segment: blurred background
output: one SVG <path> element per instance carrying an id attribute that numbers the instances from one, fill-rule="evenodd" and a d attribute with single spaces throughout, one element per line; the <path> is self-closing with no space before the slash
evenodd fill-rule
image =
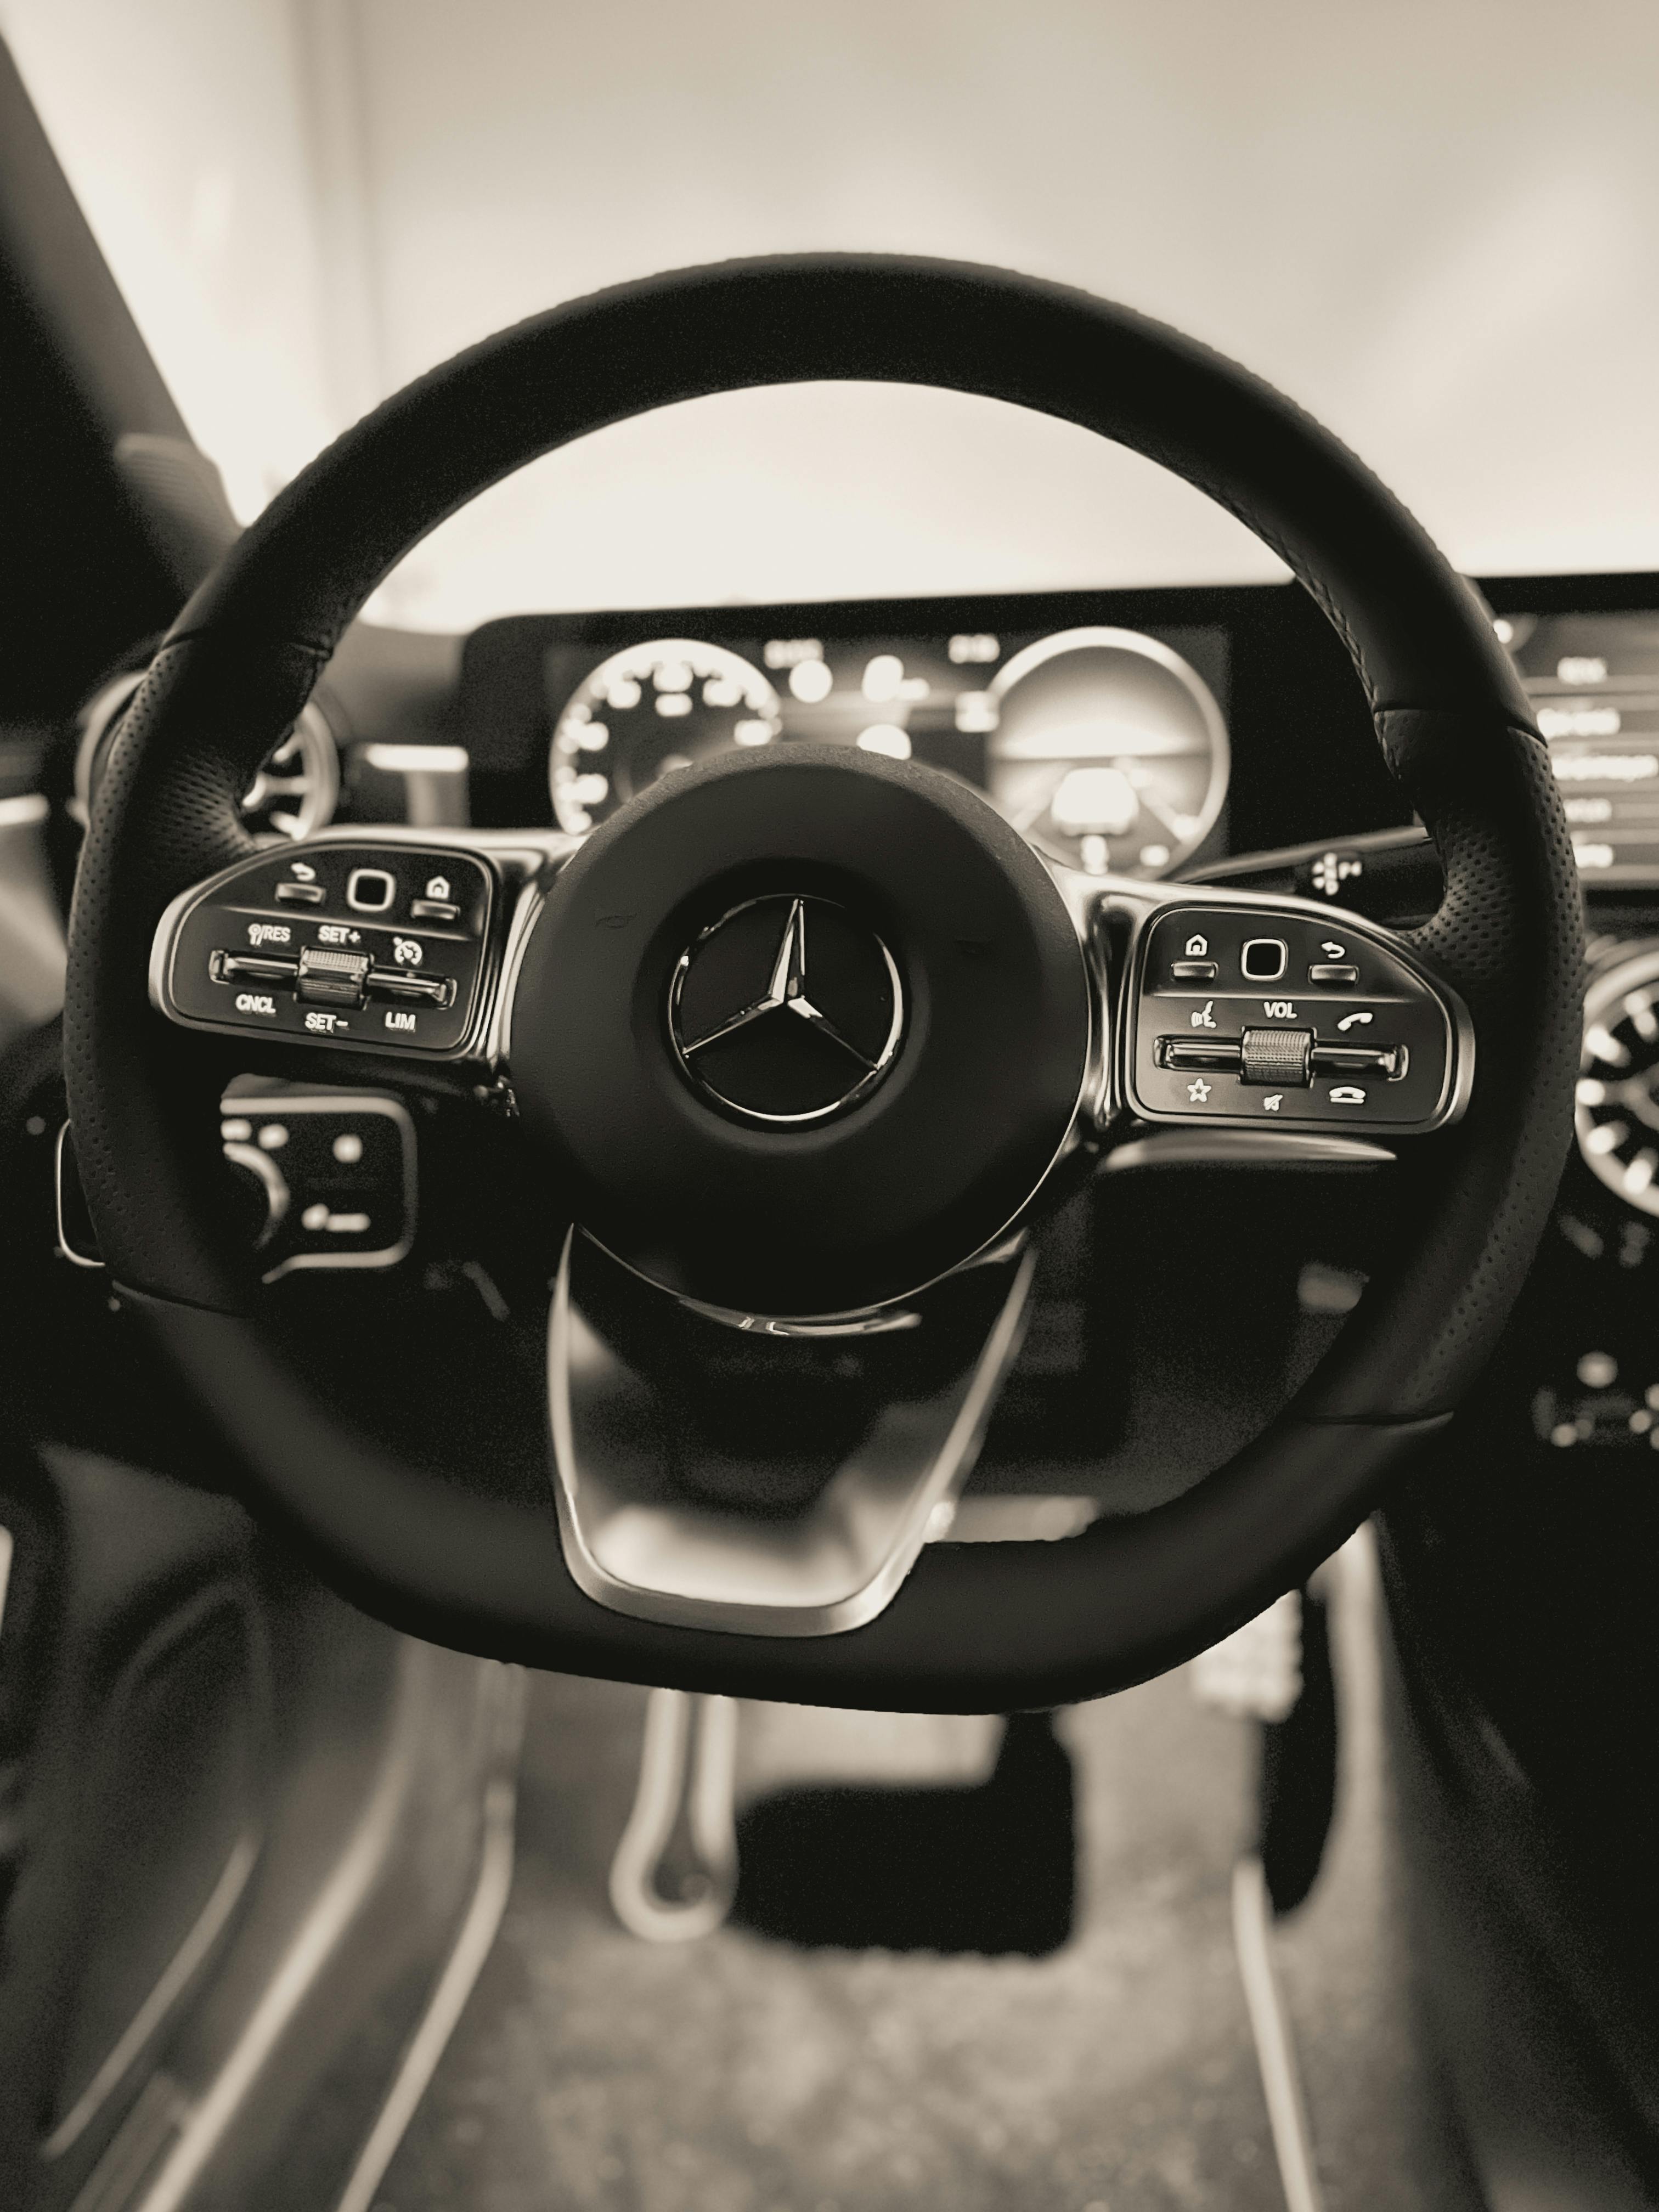
<path id="1" fill-rule="evenodd" d="M 664 267 L 781 249 L 872 247 L 992 261 L 1077 283 L 1170 320 L 1263 373 L 1347 438 L 1469 572 L 1658 567 L 1659 137 L 1650 125 L 1659 13 L 1621 0 L 1396 0 L 1363 10 L 1312 1 L 1120 1 L 852 0 L 556 8 L 514 0 L 0 0 L 3 30 L 87 215 L 197 439 L 218 461 L 245 520 L 325 441 L 404 380 L 502 324 L 597 287 Z M 821 386 L 710 400 L 618 428 L 519 476 L 447 525 L 388 582 L 373 611 L 408 625 L 455 630 L 514 610 L 1254 579 L 1281 573 L 1255 541 L 1183 485 L 1067 428 L 957 396 Z"/>

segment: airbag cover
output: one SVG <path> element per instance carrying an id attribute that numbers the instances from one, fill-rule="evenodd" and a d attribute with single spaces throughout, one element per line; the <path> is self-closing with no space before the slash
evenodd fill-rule
<path id="1" fill-rule="evenodd" d="M 974 1255 L 1017 1218 L 1069 1139 L 1091 1053 L 1091 1002 L 1081 945 L 1055 883 L 1024 842 L 977 793 L 939 770 L 804 744 L 679 771 L 632 802 L 592 836 L 561 873 L 527 944 L 514 1005 L 509 1062 L 522 1113 L 574 1178 L 579 1218 L 614 1254 L 668 1290 L 746 1313 L 799 1317 L 841 1313 L 900 1298 Z M 721 918 L 757 899 L 781 918 L 798 897 L 887 948 L 896 972 L 902 1027 L 890 1066 L 834 1115 L 769 1125 L 721 1108 L 671 1035 L 671 1002 L 682 959 Z"/>

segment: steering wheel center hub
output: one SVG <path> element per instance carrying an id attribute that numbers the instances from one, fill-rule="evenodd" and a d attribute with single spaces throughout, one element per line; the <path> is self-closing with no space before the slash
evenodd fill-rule
<path id="1" fill-rule="evenodd" d="M 1081 945 L 1055 884 L 1030 848 L 974 792 L 935 771 L 804 744 L 682 771 L 640 797 L 595 834 L 561 874 L 527 944 L 513 1013 L 512 1066 L 525 1118 L 575 1176 L 580 1220 L 616 1255 L 667 1290 L 747 1313 L 804 1316 L 842 1313 L 905 1296 L 973 1255 L 1016 1220 L 1072 1136 L 1090 1053 L 1091 1013 Z"/>

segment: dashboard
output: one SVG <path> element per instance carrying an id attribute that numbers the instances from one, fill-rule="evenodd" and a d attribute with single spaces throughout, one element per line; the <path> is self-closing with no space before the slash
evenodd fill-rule
<path id="1" fill-rule="evenodd" d="M 332 822 L 556 826 L 583 835 L 653 782 L 720 751 L 815 742 L 925 762 L 975 786 L 1047 856 L 1085 872 L 1166 877 L 1253 850 L 1402 827 L 1410 820 L 1377 760 L 1358 687 L 1328 628 L 1292 587 L 1252 587 L 672 610 L 654 613 L 509 617 L 459 642 L 459 665 L 423 702 L 425 728 L 360 734 L 359 686 L 325 685 L 244 795 L 243 816 L 256 836 L 303 838 Z M 1494 624 L 1515 659 L 1548 744 L 1587 890 L 1659 892 L 1659 611 L 1541 605 L 1498 611 Z M 114 724 L 139 679 L 128 672 L 99 690 L 82 714 L 70 811 L 81 819 Z M 1532 580 L 1535 599 L 1559 599 L 1572 580 Z M 1486 587 L 1498 604 L 1527 592 L 1524 580 Z M 1637 582 L 1577 579 L 1581 593 Z"/>
<path id="2" fill-rule="evenodd" d="M 641 791 L 714 754 L 811 742 L 920 761 L 978 787 L 1042 854 L 1085 873 L 1239 879 L 1240 858 L 1330 842 L 1276 886 L 1388 912 L 1391 866 L 1425 860 L 1410 816 L 1382 766 L 1358 684 L 1329 626 L 1295 586 L 1252 586 L 505 617 L 458 641 L 406 641 L 385 632 L 371 666 L 339 662 L 243 799 L 248 827 L 275 843 L 337 823 L 554 827 L 584 835 Z M 1568 1222 L 1580 1251 L 1644 1252 L 1659 1208 L 1659 583 L 1635 578 L 1510 580 L 1484 586 L 1549 744 L 1582 875 L 1603 929 L 1586 1013 L 1577 1135 L 1589 1186 Z M 70 811 L 82 815 L 111 731 L 137 678 L 127 673 L 102 689 L 82 714 Z M 1610 1199 L 1620 1224 L 1599 1218 Z"/>
<path id="3" fill-rule="evenodd" d="M 981 787 L 1044 853 L 1078 866 L 1290 891 L 1407 922 L 1437 902 L 1437 868 L 1382 764 L 1364 696 L 1335 634 L 1298 588 L 1268 586 L 510 616 L 457 639 L 356 628 L 325 674 L 303 723 L 245 795 L 244 813 L 279 865 L 283 840 L 325 825 L 574 829 L 709 750 L 813 742 L 902 752 Z M 1610 1621 L 1645 1635 L 1652 1599 L 1640 1578 L 1659 1521 L 1659 576 L 1507 580 L 1482 586 L 1539 711 L 1570 816 L 1592 924 L 1575 1146 L 1525 1294 L 1489 1373 L 1455 1429 L 1461 1484 L 1428 1485 L 1449 1618 L 1485 1624 L 1491 1703 L 1519 1736 L 1538 1710 L 1537 1670 L 1623 1679 L 1627 1648 L 1607 1653 Z M 1400 1182 L 1389 1170 L 1157 1170 L 1156 1146 L 1129 1144 L 1042 1226 L 1029 1327 L 972 1479 L 979 1495 L 1130 1510 L 1164 1503 L 1257 1434 L 1328 1346 L 1398 1227 Z M 466 1455 L 447 1379 L 462 1361 L 497 1379 L 501 1474 L 532 1492 L 546 1480 L 540 1426 L 518 1422 L 523 1372 L 539 1372 L 561 1204 L 512 1119 L 416 1085 L 321 1082 L 295 1066 L 290 1082 L 242 1069 L 225 1085 L 216 1131 L 227 1200 L 284 1324 L 305 1329 L 322 1379 L 344 1394 L 380 1376 L 386 1419 L 418 1462 L 441 1468 Z M 0 1060 L 3 1233 L 39 1262 L 0 1287 L 24 1418 L 46 1433 L 215 1480 L 216 1442 L 186 1431 L 137 1325 L 112 1310 L 72 1181 L 55 1170 L 66 1109 L 52 1033 L 19 1021 Z M 55 860 L 57 905 L 27 927 L 60 939 L 85 805 L 113 722 L 101 693 L 27 788 L 0 794 L 0 915 L 28 888 L 14 848 L 36 845 Z M 1558 1564 L 1579 1561 L 1584 1601 L 1560 1615 Z M 58 1388 L 66 1345 L 85 1387 Z"/>
<path id="4" fill-rule="evenodd" d="M 1295 586 L 1254 586 L 713 607 L 501 617 L 459 641 L 361 633 L 243 799 L 248 827 L 276 845 L 333 823 L 554 827 L 584 835 L 640 792 L 714 754 L 817 743 L 922 762 L 978 787 L 1043 855 L 1086 873 L 1206 878 L 1302 892 L 1401 921 L 1434 904 L 1433 859 L 1382 764 L 1361 691 L 1338 640 Z M 1549 745 L 1593 914 L 1594 943 L 1578 1098 L 1577 1146 L 1557 1219 L 1568 1255 L 1629 1279 L 1648 1264 L 1659 1218 L 1659 579 L 1613 577 L 1506 580 L 1483 586 Z M 82 714 L 70 812 L 82 814 L 111 732 L 137 677 L 107 684 Z M 1547 1424 L 1559 1443 L 1572 1421 Z"/>

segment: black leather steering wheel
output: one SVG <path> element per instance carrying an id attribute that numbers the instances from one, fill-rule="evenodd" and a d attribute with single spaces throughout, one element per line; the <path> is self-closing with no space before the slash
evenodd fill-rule
<path id="1" fill-rule="evenodd" d="M 1298 410 L 1231 363 L 1123 308 L 1005 273 L 915 259 L 818 256 L 724 264 L 622 287 L 538 317 L 473 349 L 403 391 L 329 448 L 252 526 L 181 613 L 122 722 L 96 799 L 74 902 L 65 1027 L 70 1110 L 88 1203 L 115 1281 L 231 1442 L 256 1508 L 280 1519 L 361 1604 L 428 1638 L 544 1667 L 786 1699 L 902 1709 L 1010 1710 L 1101 1694 L 1188 1656 L 1304 1577 L 1373 1507 L 1389 1475 L 1443 1423 L 1492 1346 L 1534 1252 L 1571 1139 L 1583 908 L 1559 799 L 1528 705 L 1479 601 L 1369 471 Z M 983 394 L 1063 417 L 1158 460 L 1234 512 L 1288 563 L 1337 628 L 1364 686 L 1387 763 L 1431 833 L 1446 874 L 1441 910 L 1409 936 L 1325 910 L 1173 884 L 1086 886 L 1044 865 L 979 797 L 930 769 L 800 746 L 693 771 L 635 799 L 590 839 L 337 835 L 307 848 L 313 878 L 405 853 L 456 872 L 451 972 L 416 1024 L 378 1015 L 376 952 L 269 954 L 270 988 L 237 994 L 226 916 L 305 913 L 274 903 L 277 857 L 251 845 L 236 801 L 373 587 L 425 532 L 536 454 L 644 410 L 708 393 L 811 379 L 909 382 Z M 1402 1241 L 1314 1376 L 1262 1437 L 1183 1497 L 1060 1542 L 911 1546 L 869 1607 L 821 1632 L 780 1632 L 733 1612 L 620 1606 L 583 1571 L 556 1505 L 491 1495 L 487 1458 L 452 1483 L 325 1411 L 226 1224 L 216 1127 L 227 1044 L 276 1022 L 325 1063 L 371 1024 L 384 1079 L 412 1062 L 505 1080 L 580 1220 L 649 1291 L 750 1322 L 870 1328 L 1008 1243 L 1062 1180 L 1136 1128 L 1249 1124 L 1272 1097 L 1279 1127 L 1362 1129 L 1401 1142 Z M 868 1087 L 775 1127 L 697 1079 L 673 994 L 734 914 L 758 931 L 850 930 L 847 990 L 895 1042 Z M 1297 1028 L 1249 1026 L 1252 938 L 1279 945 L 1296 977 L 1335 927 L 1406 1042 L 1347 1059 L 1316 988 Z M 1219 958 L 1218 999 L 1244 1030 L 1198 1060 L 1173 957 L 1197 937 Z M 784 961 L 775 1001 L 805 989 Z"/>

